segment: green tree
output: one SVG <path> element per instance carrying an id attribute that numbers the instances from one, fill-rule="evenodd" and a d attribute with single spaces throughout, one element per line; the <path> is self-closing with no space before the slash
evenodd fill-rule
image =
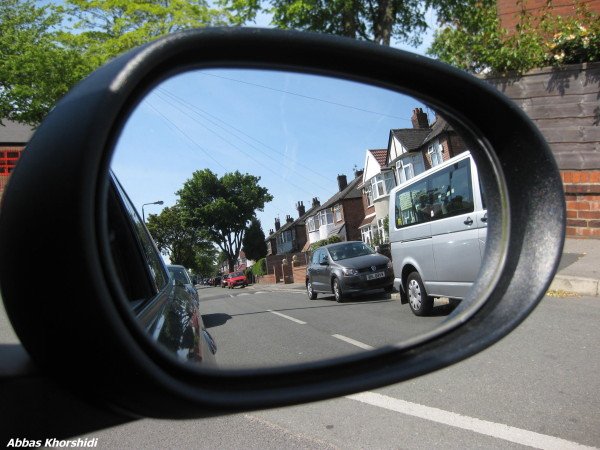
<path id="1" fill-rule="evenodd" d="M 230 271 L 233 271 L 235 262 L 239 254 L 244 233 L 248 223 L 254 217 L 257 210 L 262 211 L 265 204 L 273 199 L 266 188 L 259 186 L 260 178 L 249 174 L 242 174 L 238 171 L 227 173 L 220 178 L 209 169 L 205 169 L 194 172 L 177 193 L 180 197 L 179 204 L 183 211 L 185 224 L 199 230 L 213 241 L 226 255 Z"/>
<path id="2" fill-rule="evenodd" d="M 56 30 L 61 21 L 61 16 L 49 6 L 38 7 L 33 0 L 2 0 L 0 4 L 0 124 L 2 119 L 9 119 L 34 126 L 40 123 L 55 103 L 60 98 L 78 81 L 90 72 L 90 66 L 79 52 L 67 47 L 61 42 L 60 33 Z"/>
<path id="3" fill-rule="evenodd" d="M 478 0 L 456 1 L 452 0 L 438 5 L 438 20 L 440 24 L 428 53 L 447 63 L 474 73 L 490 72 L 501 73 L 512 71 L 519 73 L 538 67 L 571 63 L 592 62 L 600 60 L 600 16 L 589 11 L 585 3 L 577 3 L 575 16 L 564 18 L 555 13 L 550 1 L 539 16 L 534 17 L 524 9 L 520 15 L 515 30 L 510 32 L 502 28 L 498 18 L 495 0 Z M 514 0 L 518 5 L 521 0 Z"/>
<path id="4" fill-rule="evenodd" d="M 242 240 L 242 248 L 245 254 L 248 259 L 256 261 L 266 256 L 267 252 L 267 246 L 265 240 L 265 236 L 259 219 L 255 218 L 252 218 Z"/>
<path id="5" fill-rule="evenodd" d="M 212 7 L 206 0 L 162 0 L 158 1 L 136 0 L 66 0 L 64 7 L 59 10 L 72 21 L 74 31 L 67 36 L 70 45 L 83 51 L 92 60 L 95 67 L 128 50 L 167 34 L 191 28 L 210 26 L 239 25 L 249 19 L 243 7 L 239 11 L 234 3 L 227 8 Z"/>
<path id="6" fill-rule="evenodd" d="M 344 36 L 373 42 L 384 45 L 390 45 L 392 38 L 412 44 L 417 45 L 421 42 L 421 33 L 426 29 L 425 14 L 430 1 L 412 0 L 270 0 L 261 2 L 257 0 L 222 0 L 218 3 L 225 8 L 244 13 L 243 18 L 247 21 L 253 20 L 257 12 L 262 10 L 272 15 L 272 24 L 279 28 L 319 32 Z"/>
<path id="7" fill-rule="evenodd" d="M 216 251 L 210 242 L 209 242 L 195 229 L 185 225 L 181 208 L 176 205 L 172 207 L 165 207 L 159 215 L 149 214 L 147 226 L 158 248 L 163 254 L 168 255 L 172 263 L 182 265 L 196 272 L 203 273 L 207 266 L 214 263 L 215 255 Z"/>

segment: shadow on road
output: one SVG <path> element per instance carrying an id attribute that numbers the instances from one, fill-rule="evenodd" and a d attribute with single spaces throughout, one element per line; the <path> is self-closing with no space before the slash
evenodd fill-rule
<path id="1" fill-rule="evenodd" d="M 229 314 L 221 313 L 212 313 L 211 314 L 201 315 L 206 329 L 224 325 L 229 320 L 233 318 Z"/>

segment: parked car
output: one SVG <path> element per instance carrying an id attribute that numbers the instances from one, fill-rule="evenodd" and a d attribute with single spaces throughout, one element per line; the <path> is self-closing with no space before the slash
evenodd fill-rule
<path id="1" fill-rule="evenodd" d="M 487 212 L 481 191 L 477 168 L 469 152 L 465 152 L 415 177 L 393 189 L 390 195 L 390 219 L 389 232 L 396 287 L 400 292 L 402 303 L 408 302 L 414 314 L 420 316 L 429 314 L 433 307 L 434 297 L 463 298 L 477 277 L 482 261 L 487 233 Z"/>
<path id="2" fill-rule="evenodd" d="M 316 299 L 318 293 L 334 294 L 336 302 L 342 302 L 345 296 L 356 293 L 377 289 L 384 289 L 387 293 L 392 291 L 394 278 L 392 264 L 389 258 L 379 254 L 366 244 L 361 241 L 351 241 L 332 244 L 321 247 L 315 251 L 307 268 L 306 277 L 306 286 L 308 297 L 312 300 Z"/>
<path id="3" fill-rule="evenodd" d="M 221 278 L 220 283 L 221 288 L 223 288 L 227 287 L 227 281 L 229 277 L 229 274 L 225 275 L 224 274 Z"/>
<path id="4" fill-rule="evenodd" d="M 227 279 L 227 284 L 228 288 L 232 289 L 237 286 L 241 286 L 242 288 L 248 285 L 248 281 L 243 271 L 238 271 L 240 272 L 235 272 L 229 275 Z"/>

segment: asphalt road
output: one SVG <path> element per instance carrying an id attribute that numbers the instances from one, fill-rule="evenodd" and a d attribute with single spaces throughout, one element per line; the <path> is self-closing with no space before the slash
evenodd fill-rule
<path id="1" fill-rule="evenodd" d="M 600 338 L 600 301 L 596 298 L 545 298 L 540 305 L 520 327 L 496 345 L 465 361 L 440 371 L 403 383 L 358 395 L 292 407 L 195 420 L 175 421 L 147 419 L 87 435 L 99 439 L 98 448 L 125 448 L 288 449 L 423 448 L 560 448 L 573 449 L 600 446 L 600 356 L 597 349 Z M 256 328 L 265 319 L 269 324 L 280 318 L 285 328 L 305 326 L 268 312 L 258 313 L 252 309 L 250 299 L 244 297 L 220 297 L 234 309 L 221 313 L 232 316 L 223 324 L 209 328 L 216 336 L 219 329 L 233 331 L 238 325 Z M 326 311 L 335 311 L 337 307 L 333 301 L 325 299 L 314 304 L 322 311 L 310 318 L 303 308 L 281 312 L 299 320 L 321 317 L 322 323 L 310 322 L 314 333 L 324 340 L 332 331 Z M 372 308 L 395 308 L 394 302 L 381 302 L 378 307 L 373 298 L 372 303 L 339 307 L 356 309 L 361 317 Z M 378 346 L 377 334 L 351 334 L 352 328 L 335 328 L 339 332 Z M 274 299 L 266 295 L 254 299 L 264 310 Z M 219 342 L 221 357 L 228 342 Z M 234 310 L 239 307 L 248 314 L 237 316 Z M 305 296 L 292 293 L 306 306 Z M 333 348 L 344 351 L 333 338 Z M 210 301 L 205 295 L 203 305 L 208 308 Z M 280 363 L 285 355 L 277 355 L 275 361 Z M 5 329 L 2 337 L 12 339 Z M 311 358 L 326 353 L 310 353 Z"/>
<path id="2" fill-rule="evenodd" d="M 210 288 L 200 289 L 201 312 L 206 327 L 216 340 L 218 346 L 217 361 L 221 368 L 270 367 L 332 358 L 400 342 L 436 328 L 439 323 L 445 319 L 452 306 L 447 304 L 435 307 L 433 316 L 416 319 L 407 305 L 402 305 L 382 291 L 354 297 L 343 303 L 336 303 L 332 295 L 319 295 L 316 300 L 310 301 L 303 290 L 274 290 L 255 286 L 244 289 L 240 288 L 232 289 Z"/>

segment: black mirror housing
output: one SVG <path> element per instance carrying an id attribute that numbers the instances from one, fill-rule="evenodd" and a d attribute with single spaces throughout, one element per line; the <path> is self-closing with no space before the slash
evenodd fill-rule
<path id="1" fill-rule="evenodd" d="M 131 416 L 182 418 L 284 405 L 348 394 L 405 380 L 444 367 L 479 352 L 506 335 L 526 317 L 544 295 L 557 268 L 563 245 L 566 215 L 561 180 L 551 152 L 538 130 L 519 108 L 495 90 L 469 74 L 421 56 L 357 41 L 323 35 L 266 29 L 228 28 L 196 30 L 170 35 L 122 55 L 90 75 L 59 102 L 34 135 L 13 174 L 5 194 L 0 217 L 0 235 L 12 238 L 0 240 L 0 265 L 2 296 L 15 330 L 36 365 L 48 376 L 80 397 Z M 345 78 L 403 92 L 419 98 L 443 112 L 453 126 L 470 137 L 473 154 L 481 171 L 490 216 L 485 262 L 466 302 L 477 306 L 461 323 L 448 323 L 441 333 L 362 355 L 280 369 L 213 373 L 182 364 L 155 346 L 139 326 L 125 300 L 107 244 L 106 211 L 109 166 L 113 147 L 126 118 L 147 91 L 164 79 L 189 68 L 238 67 L 289 70 Z M 73 268 L 71 289 L 50 302 L 45 294 L 67 264 Z M 20 269 L 29 264 L 30 254 L 39 254 L 40 282 L 23 289 L 24 275 Z M 31 199 L 36 199 L 36 208 L 31 208 Z"/>

